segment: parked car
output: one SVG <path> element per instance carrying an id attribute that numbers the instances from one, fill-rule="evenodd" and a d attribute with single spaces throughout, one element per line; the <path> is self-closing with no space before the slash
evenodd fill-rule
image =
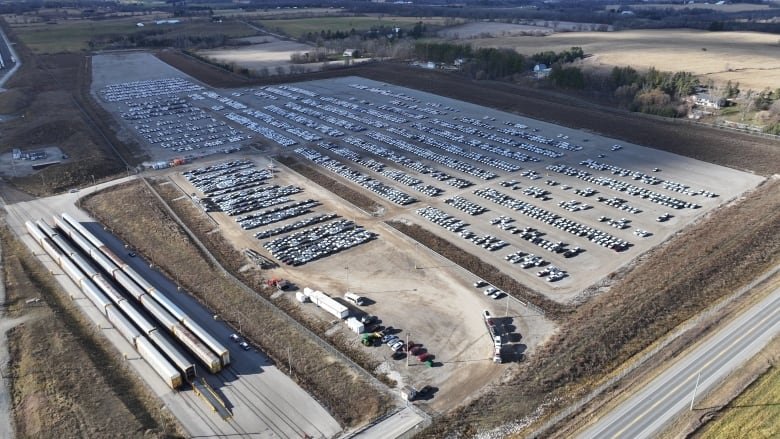
<path id="1" fill-rule="evenodd" d="M 239 345 L 243 350 L 247 351 L 250 349 L 250 345 L 247 342 L 243 341 L 239 343 Z"/>
<path id="2" fill-rule="evenodd" d="M 238 342 L 240 341 L 240 337 L 236 334 L 234 333 L 229 336 L 229 337 L 231 341 Z"/>

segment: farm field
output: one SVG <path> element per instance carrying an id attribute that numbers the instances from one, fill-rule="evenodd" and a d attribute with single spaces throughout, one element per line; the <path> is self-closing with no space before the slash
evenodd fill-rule
<path id="1" fill-rule="evenodd" d="M 79 52 L 101 48 L 104 40 L 120 35 L 127 37 L 144 34 L 154 31 L 163 30 L 162 37 L 173 38 L 180 35 L 198 35 L 202 37 L 214 34 L 223 34 L 230 38 L 236 38 L 254 35 L 255 31 L 243 23 L 228 21 L 221 23 L 214 23 L 204 20 L 193 20 L 175 24 L 164 24 L 158 25 L 154 23 L 154 16 L 143 16 L 104 20 L 71 20 L 52 23 L 11 24 L 11 28 L 18 36 L 21 41 L 35 54 L 48 54 L 66 52 Z M 96 45 L 90 47 L 90 40 L 97 41 Z M 147 24 L 143 27 L 136 26 L 138 22 Z"/>
<path id="2" fill-rule="evenodd" d="M 737 12 L 769 10 L 773 5 L 763 4 L 740 3 L 734 4 L 718 4 L 706 2 L 704 3 L 698 2 L 694 4 L 649 3 L 622 5 L 609 5 L 605 6 L 605 10 L 615 10 L 621 8 L 624 10 L 655 9 L 672 9 L 676 10 L 689 9 L 704 9 L 721 12 L 730 13 Z"/>
<path id="3" fill-rule="evenodd" d="M 780 424 L 780 407 L 778 403 L 780 399 L 780 370 L 776 366 L 771 368 L 740 395 L 725 406 L 717 418 L 704 427 L 701 432 L 696 435 L 697 438 L 706 439 L 741 436 L 746 432 L 750 432 L 750 437 L 772 437 L 777 434 Z M 769 350 L 764 353 L 771 358 L 777 358 L 778 352 Z"/>
<path id="4" fill-rule="evenodd" d="M 324 30 L 348 32 L 353 29 L 359 32 L 381 27 L 400 27 L 407 30 L 419 22 L 427 24 L 440 25 L 451 22 L 453 20 L 440 17 L 430 17 L 426 18 L 412 17 L 388 16 L 363 16 L 307 18 L 293 19 L 260 20 L 256 21 L 267 29 L 276 32 L 281 32 L 294 38 L 299 38 L 310 32 L 317 33 Z"/>
<path id="5" fill-rule="evenodd" d="M 780 60 L 777 56 L 778 40 L 776 35 L 751 32 L 712 32 L 689 30 L 630 30 L 613 32 L 584 32 L 558 33 L 542 37 L 521 36 L 474 39 L 468 41 L 479 47 L 498 47 L 514 49 L 527 56 L 542 51 L 560 51 L 575 46 L 582 47 L 586 54 L 594 55 L 583 62 L 586 67 L 600 68 L 630 65 L 639 69 L 655 68 L 664 71 L 686 70 L 696 74 L 704 83 L 709 79 L 723 84 L 728 80 L 741 83 L 739 88 L 759 90 L 769 87 L 773 89 L 780 87 Z"/>
<path id="6" fill-rule="evenodd" d="M 274 75 L 279 74 L 278 69 L 282 69 L 283 72 L 288 72 L 291 65 L 291 55 L 304 53 L 315 49 L 311 45 L 287 40 L 283 40 L 270 36 L 244 38 L 252 43 L 251 45 L 232 48 L 222 48 L 197 51 L 198 55 L 222 64 L 235 64 L 256 73 L 266 68 L 269 74 Z M 308 71 L 319 70 L 324 63 L 308 63 L 300 65 Z"/>

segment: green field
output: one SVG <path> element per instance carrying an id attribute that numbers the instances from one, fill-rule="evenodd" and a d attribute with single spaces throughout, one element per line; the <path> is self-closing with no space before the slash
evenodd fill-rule
<path id="1" fill-rule="evenodd" d="M 33 24 L 13 26 L 14 31 L 24 43 L 35 53 L 48 53 L 77 52 L 103 48 L 104 42 L 111 38 L 120 36 L 129 37 L 135 34 L 163 31 L 154 38 L 173 38 L 183 35 L 196 35 L 200 37 L 206 37 L 210 35 L 223 34 L 231 38 L 254 35 L 255 31 L 250 27 L 242 23 L 231 21 L 220 23 L 213 23 L 207 20 L 186 21 L 178 24 L 168 24 L 158 25 L 138 17 L 109 20 L 75 20 L 61 21 L 54 24 L 37 23 Z M 146 25 L 140 28 L 135 25 L 142 20 Z M 89 42 L 93 39 L 98 43 L 91 48 Z"/>
<path id="2" fill-rule="evenodd" d="M 317 33 L 323 30 L 348 32 L 352 29 L 359 31 L 364 31 L 380 27 L 399 27 L 405 29 L 409 29 L 419 22 L 434 25 L 443 25 L 447 19 L 438 17 L 428 18 L 392 16 L 361 16 L 357 17 L 327 17 L 292 19 L 266 20 L 257 20 L 264 27 L 272 31 L 278 31 L 292 37 L 298 38 L 310 32 Z"/>
<path id="3" fill-rule="evenodd" d="M 706 428 L 701 436 L 702 439 L 728 438 L 777 438 L 780 434 L 780 368 L 775 366 L 724 409 L 723 415 Z"/>

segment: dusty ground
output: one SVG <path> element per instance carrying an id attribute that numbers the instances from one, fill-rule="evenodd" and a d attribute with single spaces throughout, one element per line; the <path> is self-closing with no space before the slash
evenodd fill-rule
<path id="1" fill-rule="evenodd" d="M 631 66 L 638 69 L 653 67 L 662 71 L 689 71 L 700 77 L 703 83 L 709 78 L 720 84 L 729 80 L 739 83 L 741 89 L 763 90 L 766 86 L 772 89 L 780 87 L 780 61 L 777 56 L 778 41 L 776 35 L 753 32 L 712 32 L 692 30 L 665 30 L 635 30 L 611 32 L 584 32 L 556 33 L 542 38 L 523 36 L 470 40 L 475 45 L 481 47 L 501 47 L 512 48 L 525 55 L 550 50 L 557 52 L 575 46 L 582 47 L 586 54 L 594 55 L 584 61 L 584 65 L 599 66 Z"/>
<path id="2" fill-rule="evenodd" d="M 14 160 L 12 152 L 7 152 L 0 155 L 0 174 L 7 178 L 31 175 L 38 172 L 32 168 L 35 165 L 48 162 L 57 162 L 64 163 L 69 161 L 69 159 L 63 159 L 63 152 L 58 146 L 47 146 L 45 147 L 35 148 L 36 152 L 42 150 L 46 152 L 47 158 L 35 161 L 23 160 Z"/>
<path id="3" fill-rule="evenodd" d="M 287 70 L 291 64 L 290 60 L 291 54 L 307 52 L 313 50 L 313 46 L 293 41 L 282 40 L 265 35 L 262 40 L 248 46 L 242 46 L 235 48 L 223 48 L 198 51 L 198 55 L 211 59 L 219 63 L 230 64 L 234 63 L 251 70 L 256 71 L 267 68 L 271 74 L 277 74 L 276 68 L 280 67 Z M 307 69 L 314 66 L 306 64 Z"/>
<path id="4" fill-rule="evenodd" d="M 488 298 L 472 287 L 473 277 L 434 254 L 422 249 L 383 223 L 384 218 L 372 218 L 345 204 L 328 191 L 285 169 L 275 177 L 274 185 L 294 184 L 306 189 L 296 199 L 314 198 L 323 203 L 316 212 L 334 212 L 344 218 L 351 219 L 380 235 L 379 239 L 327 258 L 296 268 L 281 267 L 263 272 L 265 277 L 282 277 L 292 281 L 301 288 L 308 287 L 339 297 L 346 291 L 357 292 L 375 302 L 362 310 L 380 318 L 384 324 L 401 329 L 399 336 L 424 345 L 442 365 L 428 370 L 413 358 L 410 367 L 406 369 L 405 362 L 390 360 L 390 350 L 385 347 L 367 348 L 359 345 L 357 338 L 343 326 L 337 330 L 353 340 L 354 346 L 368 353 L 378 361 L 390 366 L 380 366 L 379 372 L 390 370 L 390 377 L 403 384 L 436 386 L 439 391 L 429 404 L 434 411 L 446 411 L 459 404 L 498 376 L 506 368 L 491 363 L 492 346 L 481 317 L 481 310 L 488 309 L 495 315 L 505 316 L 508 298 L 497 302 Z M 550 322 L 530 312 L 512 300 L 507 308 L 522 341 L 509 347 L 527 355 L 550 334 L 553 328 Z M 221 213 L 210 213 L 222 232 L 238 250 L 249 247 L 263 253 L 262 242 L 239 228 L 233 218 Z M 197 192 L 179 173 L 169 175 L 186 193 Z M 333 317 L 312 306 L 302 306 L 306 312 L 326 321 L 332 321 Z M 267 162 L 263 158 L 254 157 L 261 167 Z M 299 306 L 290 294 L 289 300 Z M 204 166 L 204 162 L 189 167 Z"/>

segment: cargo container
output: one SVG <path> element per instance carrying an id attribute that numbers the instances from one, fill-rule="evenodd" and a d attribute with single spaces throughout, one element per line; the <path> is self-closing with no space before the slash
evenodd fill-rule
<path id="1" fill-rule="evenodd" d="M 178 323 L 171 328 L 174 335 L 185 344 L 187 344 L 191 351 L 195 354 L 211 373 L 218 373 L 222 368 L 222 364 L 220 358 L 208 349 L 195 335 L 182 325 Z"/>
<path id="2" fill-rule="evenodd" d="M 315 291 L 309 296 L 313 303 L 338 318 L 343 319 L 347 318 L 349 315 L 349 309 L 345 306 L 339 303 L 321 291 Z"/>
<path id="3" fill-rule="evenodd" d="M 140 355 L 165 382 L 170 388 L 175 389 L 181 387 L 183 383 L 181 374 L 155 349 L 151 342 L 144 338 L 139 338 L 136 347 Z"/>
<path id="4" fill-rule="evenodd" d="M 360 334 L 364 332 L 364 324 L 362 323 L 357 319 L 353 317 L 350 317 L 346 319 L 346 323 L 350 330 L 358 334 Z"/>
<path id="5" fill-rule="evenodd" d="M 142 335 L 129 320 L 122 315 L 120 311 L 112 305 L 106 307 L 105 314 L 108 320 L 121 335 L 132 344 L 136 346 L 136 340 Z"/>

